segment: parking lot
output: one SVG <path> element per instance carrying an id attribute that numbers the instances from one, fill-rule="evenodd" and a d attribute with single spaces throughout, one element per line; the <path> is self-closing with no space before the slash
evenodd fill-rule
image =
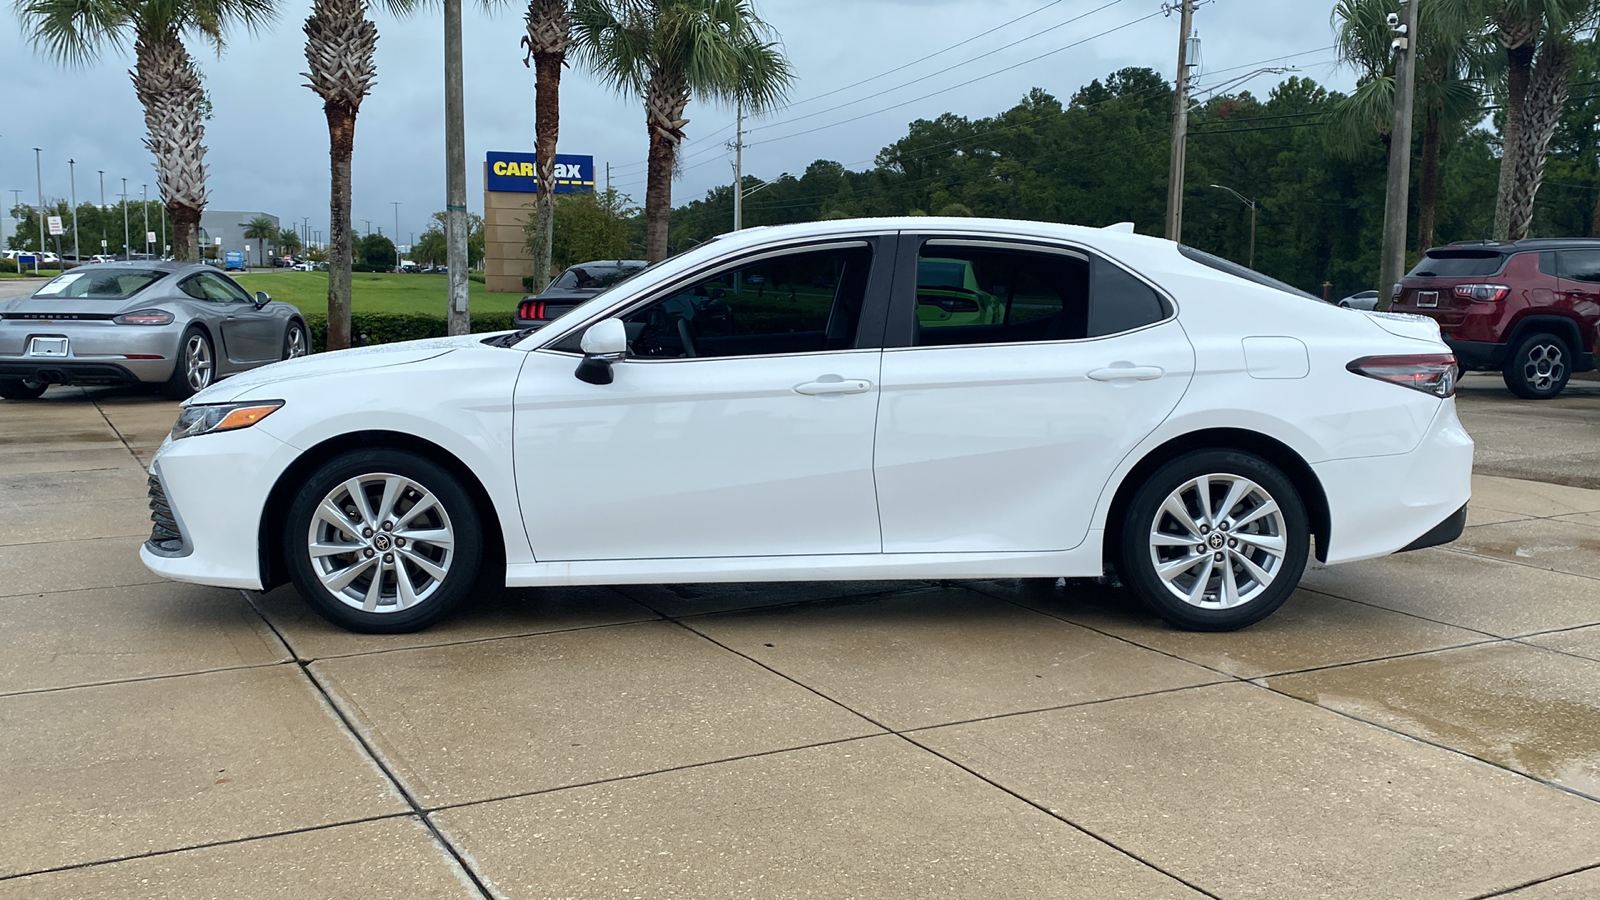
<path id="1" fill-rule="evenodd" d="M 1307 573 L 1302 589 L 1270 620 L 1238 634 L 1178 633 L 1097 586 L 1040 582 L 679 585 L 498 591 L 422 635 L 350 635 L 321 622 L 286 588 L 263 595 L 159 582 L 135 556 L 149 529 L 144 468 L 175 418 L 175 406 L 139 389 L 53 389 L 39 402 L 0 408 L 0 898 L 155 897 L 1351 897 L 1574 898 L 1600 896 L 1600 381 L 1577 381 L 1555 402 L 1515 401 L 1493 376 L 1469 376 L 1461 392 L 1462 417 L 1480 444 L 1468 533 L 1452 546 Z"/>

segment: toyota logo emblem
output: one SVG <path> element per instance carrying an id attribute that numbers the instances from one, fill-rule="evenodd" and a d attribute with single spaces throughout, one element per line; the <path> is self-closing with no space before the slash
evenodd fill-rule
<path id="1" fill-rule="evenodd" d="M 375 549 L 387 552 L 390 548 L 390 537 L 386 534 L 381 533 L 375 536 L 374 542 Z"/>

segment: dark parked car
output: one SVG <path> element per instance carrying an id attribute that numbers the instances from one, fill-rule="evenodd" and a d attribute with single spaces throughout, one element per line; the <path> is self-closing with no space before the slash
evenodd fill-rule
<path id="1" fill-rule="evenodd" d="M 540 327 L 593 297 L 645 269 L 649 264 L 642 260 L 604 260 L 582 263 L 570 267 L 560 275 L 539 295 L 526 297 L 520 302 L 514 317 L 514 325 L 518 328 Z"/>
<path id="2" fill-rule="evenodd" d="M 1510 391 L 1527 399 L 1549 399 L 1561 393 L 1572 373 L 1592 370 L 1600 347 L 1600 239 L 1539 239 L 1514 242 L 1463 242 L 1431 250 L 1395 288 L 1393 312 L 1420 314 L 1435 319 L 1463 369 L 1501 372 Z"/>

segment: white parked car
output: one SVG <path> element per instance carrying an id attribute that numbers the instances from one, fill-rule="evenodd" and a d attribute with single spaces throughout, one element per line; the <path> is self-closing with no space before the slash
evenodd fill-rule
<path id="1" fill-rule="evenodd" d="M 1267 616 L 1291 594 L 1311 556 L 1336 564 L 1452 541 L 1464 526 L 1473 444 L 1455 416 L 1455 363 L 1432 320 L 1344 311 L 1245 269 L 1167 241 L 1111 230 L 1011 221 L 911 218 L 828 222 L 736 232 L 669 259 L 534 331 L 420 341 L 311 356 L 235 376 L 194 396 L 150 467 L 156 528 L 141 557 L 153 571 L 176 580 L 255 590 L 290 581 L 327 619 L 363 632 L 421 629 L 467 598 L 479 575 L 512 586 L 663 582 L 1113 576 L 1175 625 L 1196 629 L 1236 629 Z"/>

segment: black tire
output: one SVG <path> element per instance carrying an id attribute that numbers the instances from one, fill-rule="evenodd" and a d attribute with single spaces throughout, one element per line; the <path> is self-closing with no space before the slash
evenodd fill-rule
<path id="1" fill-rule="evenodd" d="M 173 370 L 168 380 L 161 385 L 160 391 L 168 400 L 184 400 L 215 382 L 216 360 L 213 343 L 204 330 L 197 326 L 191 326 L 184 333 L 179 343 Z M 209 372 L 204 384 L 197 386 L 191 383 L 189 369 L 192 356 L 202 352 L 199 348 L 203 348 L 204 358 L 209 361 Z M 194 343 L 196 338 L 199 342 L 198 346 Z"/>
<path id="2" fill-rule="evenodd" d="M 459 481 L 445 469 L 424 457 L 391 448 L 350 451 L 323 464 L 306 480 L 290 507 L 284 523 L 283 542 L 291 579 L 307 602 L 328 621 L 352 631 L 367 633 L 403 633 L 421 630 L 446 615 L 469 595 L 483 559 L 482 529 L 474 502 Z M 383 475 L 411 484 L 397 493 L 389 525 L 411 518 L 413 506 L 433 501 L 408 529 L 385 528 L 382 520 L 369 530 L 359 509 L 349 531 L 338 532 L 317 513 L 324 499 L 332 499 L 348 512 L 356 501 L 344 486 L 353 479 L 370 479 L 360 486 L 370 512 L 382 514 Z M 314 540 L 362 547 L 347 554 L 331 554 L 313 561 L 310 544 Z M 452 538 L 447 552 L 418 538 L 408 547 L 405 536 L 415 528 Z M 337 575 L 365 565 L 366 569 L 337 590 L 325 585 L 318 568 L 337 582 Z M 399 581 L 403 576 L 414 593 L 420 577 L 428 583 L 415 604 L 405 605 Z M 445 574 L 439 579 L 416 563 L 420 556 Z M 353 604 L 375 595 L 373 612 Z M 381 580 L 372 594 L 374 566 Z"/>
<path id="3" fill-rule="evenodd" d="M 38 399 L 46 390 L 48 385 L 44 383 L 38 383 L 23 379 L 2 379 L 0 383 L 0 397 L 9 400 L 29 400 Z"/>
<path id="4" fill-rule="evenodd" d="M 1518 343 L 1507 358 L 1502 373 L 1507 388 L 1518 397 L 1535 400 L 1551 399 L 1561 393 L 1570 378 L 1574 359 L 1572 351 L 1564 339 L 1549 333 L 1538 333 L 1527 337 Z"/>
<path id="5" fill-rule="evenodd" d="M 292 319 L 285 330 L 281 359 L 285 360 L 309 354 L 310 350 L 309 336 L 303 323 L 297 319 Z M 296 353 L 296 339 L 297 335 L 299 340 L 298 346 L 299 350 Z"/>
<path id="6" fill-rule="evenodd" d="M 1305 505 L 1290 480 L 1272 464 L 1252 454 L 1229 450 L 1193 451 L 1162 466 L 1134 494 L 1121 527 L 1119 577 L 1148 608 L 1176 627 L 1199 631 L 1231 631 L 1259 622 L 1284 603 L 1299 583 L 1309 557 L 1310 531 Z M 1216 512 L 1209 522 L 1200 514 L 1198 478 L 1220 475 L 1208 483 L 1208 504 L 1220 507 L 1235 482 L 1244 491 L 1229 509 Z M 1189 513 L 1193 530 L 1163 508 L 1168 499 L 1175 495 Z M 1228 607 L 1224 600 L 1229 585 L 1244 600 Z M 1196 534 L 1194 546 L 1167 546 L 1164 542 L 1186 540 Z M 1168 567 L 1170 581 L 1157 571 L 1157 557 Z M 1263 583 L 1245 563 L 1272 576 Z M 1270 501 L 1277 509 L 1252 519 Z M 1281 544 L 1275 554 L 1259 545 Z"/>

